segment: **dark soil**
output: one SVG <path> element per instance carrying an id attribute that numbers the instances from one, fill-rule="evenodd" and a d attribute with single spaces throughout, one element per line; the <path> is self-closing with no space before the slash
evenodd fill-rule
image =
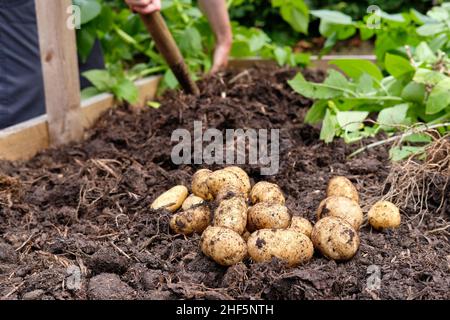
<path id="1" fill-rule="evenodd" d="M 201 81 L 202 95 L 198 98 L 172 91 L 163 96 L 161 109 L 150 109 L 138 115 L 123 107 L 104 115 L 83 143 L 43 152 L 28 162 L 20 164 L 0 162 L 0 297 L 4 299 L 222 299 L 227 298 L 246 299 L 450 299 L 450 243 L 446 230 L 430 232 L 449 220 L 448 213 L 429 213 L 420 225 L 407 217 L 414 216 L 414 212 L 405 212 L 401 227 L 393 231 L 378 232 L 365 225 L 360 229 L 361 245 L 356 257 L 342 264 L 327 260 L 317 252 L 310 263 L 294 268 L 287 268 L 278 261 L 256 264 L 248 260 L 229 268 L 220 267 L 201 253 L 198 246 L 199 236 L 186 237 L 170 234 L 168 225 L 169 212 L 149 210 L 150 203 L 162 192 L 177 184 L 189 185 L 192 174 L 202 166 L 174 165 L 171 161 L 171 134 L 174 129 L 183 128 L 193 131 L 193 120 L 203 120 L 204 127 L 227 128 L 279 128 L 281 141 L 280 170 L 276 176 L 262 177 L 256 165 L 243 165 L 254 182 L 265 179 L 278 183 L 287 196 L 287 205 L 293 213 L 315 221 L 315 210 L 322 199 L 328 179 L 334 175 L 346 175 L 357 185 L 365 208 L 382 194 L 381 186 L 389 170 L 386 151 L 378 148 L 349 161 L 346 157 L 354 148 L 339 141 L 325 146 L 319 139 L 319 129 L 303 124 L 303 116 L 312 102 L 293 93 L 285 84 L 296 72 L 282 70 L 253 70 L 235 79 L 236 74 L 226 74 Z M 378 268 L 382 274 L 380 288 L 369 290 L 366 284 L 376 282 L 372 272 Z M 307 78 L 320 81 L 324 75 L 305 71 Z"/>

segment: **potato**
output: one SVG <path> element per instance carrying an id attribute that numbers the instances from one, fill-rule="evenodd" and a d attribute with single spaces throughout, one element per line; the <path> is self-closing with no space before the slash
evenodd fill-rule
<path id="1" fill-rule="evenodd" d="M 377 201 L 371 208 L 368 213 L 368 221 L 372 227 L 378 230 L 389 228 L 396 228 L 400 225 L 401 221 L 401 217 L 399 209 L 392 203 L 388 201 Z"/>
<path id="2" fill-rule="evenodd" d="M 217 263 L 224 266 L 228 266 L 236 264 L 244 259 L 247 254 L 247 244 L 238 233 L 230 229 L 222 227 L 209 226 L 203 233 L 200 242 L 201 249 L 204 254 L 212 259 Z"/>
<path id="3" fill-rule="evenodd" d="M 313 227 L 311 223 L 306 219 L 302 217 L 297 216 L 293 216 L 291 220 L 291 225 L 290 223 L 289 229 L 295 230 L 299 232 L 304 234 L 310 238 Z"/>
<path id="4" fill-rule="evenodd" d="M 201 205 L 204 205 L 205 203 L 204 199 L 193 194 L 192 194 L 188 196 L 184 201 L 181 208 L 185 211 L 193 207 L 197 207 Z"/>
<path id="5" fill-rule="evenodd" d="M 326 192 L 328 197 L 335 196 L 340 196 L 348 198 L 353 200 L 359 204 L 359 196 L 356 188 L 348 178 L 341 176 L 337 176 L 330 179 L 328 184 Z"/>
<path id="6" fill-rule="evenodd" d="M 331 217 L 326 217 L 318 221 L 313 228 L 311 235 L 311 239 L 315 248 L 319 250 L 325 257 L 335 260 L 347 260 L 352 258 L 356 253 L 359 247 L 360 240 L 357 231 L 346 221 L 337 217 L 329 216 Z"/>
<path id="7" fill-rule="evenodd" d="M 323 200 L 320 204 L 317 211 L 317 220 L 327 216 L 332 216 L 342 218 L 348 222 L 357 230 L 359 229 L 363 221 L 363 213 L 358 203 L 350 199 L 345 197 L 336 196 L 332 196 Z"/>
<path id="8" fill-rule="evenodd" d="M 240 197 L 234 197 L 234 198 L 223 200 L 219 205 L 215 211 L 214 220 L 214 226 L 223 227 L 228 228 L 240 234 L 244 232 L 247 222 L 247 207 L 246 203 L 244 199 Z"/>
<path id="9" fill-rule="evenodd" d="M 236 197 L 241 197 L 242 199 L 246 199 L 247 197 L 242 191 L 240 187 L 234 186 L 228 186 L 228 187 L 221 190 L 215 196 L 215 201 L 220 204 L 223 200 L 230 199 Z"/>
<path id="10" fill-rule="evenodd" d="M 243 182 L 239 178 L 236 173 L 222 169 L 223 170 L 217 170 L 210 174 L 206 182 L 209 191 L 214 198 L 221 192 L 225 190 L 241 190 L 242 193 L 244 189 Z"/>
<path id="11" fill-rule="evenodd" d="M 270 261 L 273 256 L 285 262 L 290 266 L 294 266 L 308 261 L 312 258 L 314 250 L 311 240 L 305 235 L 295 230 L 285 229 L 262 229 L 253 233 L 248 240 L 247 243 L 249 255 L 255 262 L 261 262 Z"/>
<path id="12" fill-rule="evenodd" d="M 242 169 L 239 167 L 235 166 L 232 166 L 224 168 L 225 169 L 223 170 L 230 171 L 236 174 L 241 181 L 243 185 L 242 191 L 248 196 L 251 190 L 251 184 L 250 179 L 246 172 Z"/>
<path id="13" fill-rule="evenodd" d="M 205 200 L 212 200 L 213 198 L 208 189 L 207 183 L 206 182 L 212 172 L 211 170 L 207 169 L 201 169 L 197 171 L 193 174 L 191 187 L 193 194 Z"/>
<path id="14" fill-rule="evenodd" d="M 253 231 L 261 229 L 282 229 L 286 228 L 290 225 L 291 221 L 291 216 L 288 210 L 285 206 L 275 203 L 258 203 L 248 209 L 247 216 L 247 226 L 249 231 Z"/>
<path id="15" fill-rule="evenodd" d="M 261 202 L 266 202 L 277 203 L 281 205 L 285 205 L 285 198 L 279 186 L 275 184 L 266 181 L 262 181 L 255 184 L 252 189 L 250 194 L 250 198 L 253 204 Z"/>
<path id="16" fill-rule="evenodd" d="M 179 209 L 186 198 L 188 194 L 188 190 L 184 185 L 179 185 L 174 187 L 162 194 L 157 198 L 153 202 L 150 207 L 155 210 L 163 208 L 171 212 L 175 212 L 178 208 Z"/>
<path id="17" fill-rule="evenodd" d="M 201 233 L 207 228 L 210 223 L 210 209 L 206 206 L 201 206 L 188 209 L 186 211 L 180 212 L 172 216 L 170 220 L 170 227 L 175 233 L 189 235 L 195 233 Z"/>

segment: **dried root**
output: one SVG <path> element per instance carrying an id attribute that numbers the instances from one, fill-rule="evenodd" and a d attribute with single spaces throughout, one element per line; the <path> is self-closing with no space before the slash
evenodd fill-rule
<path id="1" fill-rule="evenodd" d="M 441 214 L 450 213 L 450 144 L 450 134 L 438 139 L 433 133 L 434 141 L 426 147 L 425 152 L 420 155 L 413 155 L 403 162 L 394 164 L 385 182 L 383 190 L 388 190 L 383 199 L 391 201 L 401 208 L 416 212 L 416 214 L 413 219 L 420 217 L 419 224 L 421 224 L 426 213 L 431 212 Z"/>
<path id="2" fill-rule="evenodd" d="M 3 206 L 12 207 L 13 203 L 13 200 L 17 200 L 21 195 L 22 188 L 19 180 L 5 175 L 0 174 L 0 207 Z"/>

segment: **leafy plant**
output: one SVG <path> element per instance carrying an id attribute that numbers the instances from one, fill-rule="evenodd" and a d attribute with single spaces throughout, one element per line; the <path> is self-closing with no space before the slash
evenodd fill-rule
<path id="1" fill-rule="evenodd" d="M 421 42 L 408 58 L 388 53 L 385 56 L 384 64 L 389 75 L 384 77 L 380 69 L 374 64 L 368 61 L 355 59 L 347 60 L 336 60 L 329 62 L 340 68 L 349 78 L 337 71 L 330 69 L 327 77 L 323 83 L 316 83 L 305 80 L 300 73 L 293 79 L 289 83 L 292 88 L 301 95 L 316 100 L 306 116 L 305 122 L 312 124 L 322 121 L 320 138 L 329 144 L 335 137 L 342 137 L 348 143 L 360 140 L 365 137 L 373 136 L 382 131 L 392 134 L 396 131 L 401 131 L 416 123 L 425 123 L 430 126 L 450 120 L 450 61 L 447 55 L 439 50 L 433 51 L 426 42 Z M 412 146 L 406 149 L 400 149 L 392 154 L 392 158 L 399 159 L 409 154 L 406 150 L 419 150 Z M 442 130 L 449 130 L 448 126 L 443 126 Z"/>

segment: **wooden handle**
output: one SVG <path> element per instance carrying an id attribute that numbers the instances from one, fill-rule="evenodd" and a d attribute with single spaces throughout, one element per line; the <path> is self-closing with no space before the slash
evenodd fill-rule
<path id="1" fill-rule="evenodd" d="M 157 49 L 163 56 L 179 82 L 183 89 L 188 93 L 198 95 L 200 92 L 196 84 L 191 78 L 187 67 L 181 53 L 174 40 L 160 12 L 157 11 L 147 15 L 140 14 L 144 23 L 156 44 Z"/>

